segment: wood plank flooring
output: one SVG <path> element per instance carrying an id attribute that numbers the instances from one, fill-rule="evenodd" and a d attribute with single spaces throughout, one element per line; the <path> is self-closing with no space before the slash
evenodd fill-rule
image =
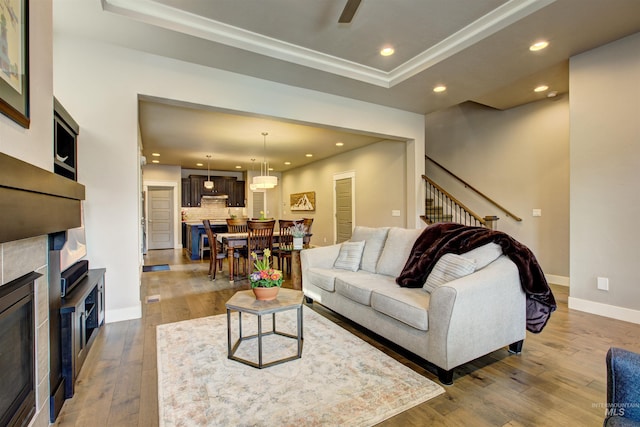
<path id="1" fill-rule="evenodd" d="M 568 287 L 552 286 L 559 306 L 542 334 L 527 334 L 522 355 L 510 355 L 505 349 L 498 350 L 455 370 L 454 385 L 445 387 L 446 393 L 379 424 L 383 426 L 589 426 L 602 426 L 606 396 L 605 354 L 611 345 L 640 352 L 640 326 L 567 309 Z M 218 272 L 217 281 L 209 281 L 207 277 L 208 262 L 192 262 L 180 250 L 150 251 L 145 258 L 145 264 L 170 264 L 172 270 L 143 273 L 141 291 L 142 319 L 108 324 L 101 328 L 79 376 L 74 397 L 66 401 L 55 426 L 158 426 L 156 352 L 155 325 L 224 313 L 224 304 L 237 290 L 249 288 L 246 280 L 230 284 L 224 272 Z M 314 310 L 330 319 L 424 376 L 437 382 L 436 370 L 421 360 L 315 303 Z M 159 295 L 159 302 L 147 302 L 147 297 Z"/>

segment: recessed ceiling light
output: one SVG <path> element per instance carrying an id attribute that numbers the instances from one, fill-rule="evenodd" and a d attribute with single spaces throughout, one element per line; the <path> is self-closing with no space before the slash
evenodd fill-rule
<path id="1" fill-rule="evenodd" d="M 433 90 L 436 94 L 437 93 L 445 92 L 447 89 L 445 85 L 438 85 L 433 88 Z"/>
<path id="2" fill-rule="evenodd" d="M 151 154 L 153 155 L 151 156 L 158 157 L 160 156 L 160 154 L 155 152 Z"/>
<path id="3" fill-rule="evenodd" d="M 273 171 L 274 169 L 271 167 L 268 168 L 269 171 Z"/>
<path id="4" fill-rule="evenodd" d="M 551 98 L 557 96 L 558 94 L 558 92 L 556 91 L 551 91 L 547 93 L 547 97 Z"/>
<path id="5" fill-rule="evenodd" d="M 534 90 L 534 92 L 543 92 L 549 89 L 550 88 L 546 85 L 538 85 Z"/>
<path id="6" fill-rule="evenodd" d="M 235 167 L 236 169 L 240 169 L 243 167 L 239 165 L 236 165 Z"/>
<path id="7" fill-rule="evenodd" d="M 344 145 L 344 143 L 342 142 L 336 142 L 336 143 L 335 145 L 339 147 L 345 146 Z"/>
<path id="8" fill-rule="evenodd" d="M 393 55 L 395 51 L 393 47 L 386 47 L 380 50 L 380 55 L 385 56 L 389 56 Z"/>
<path id="9" fill-rule="evenodd" d="M 313 157 L 313 154 L 307 153 L 309 154 L 305 154 L 305 156 L 311 158 L 309 157 Z"/>
<path id="10" fill-rule="evenodd" d="M 529 49 L 531 51 L 539 51 L 545 49 L 550 44 L 546 41 L 538 41 L 530 46 Z"/>
<path id="11" fill-rule="evenodd" d="M 152 160 L 152 163 L 157 164 L 159 163 L 159 160 Z"/>
<path id="12" fill-rule="evenodd" d="M 203 163 L 196 163 L 196 166 L 201 167 L 203 166 Z"/>
<path id="13" fill-rule="evenodd" d="M 284 164 L 287 165 L 291 165 L 291 162 L 289 161 L 285 161 Z"/>

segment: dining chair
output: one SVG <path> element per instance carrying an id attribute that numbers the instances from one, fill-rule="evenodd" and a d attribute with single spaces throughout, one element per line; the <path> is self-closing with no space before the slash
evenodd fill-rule
<path id="1" fill-rule="evenodd" d="M 306 231 L 306 233 L 310 234 L 311 233 L 311 229 L 314 219 L 315 218 L 303 218 L 303 223 L 305 227 Z M 305 243 L 305 247 L 308 248 L 310 245 L 310 236 L 309 236 Z"/>
<path id="2" fill-rule="evenodd" d="M 222 271 L 222 260 L 227 258 L 227 253 L 223 249 L 217 239 L 211 228 L 210 221 L 208 220 L 203 220 L 204 227 L 209 243 L 210 255 L 209 266 L 209 270 L 208 274 L 211 280 L 215 280 L 216 274 L 218 268 Z"/>
<path id="3" fill-rule="evenodd" d="M 247 218 L 226 218 L 227 226 L 227 231 L 230 233 L 247 233 Z M 237 264 L 233 271 L 239 271 L 239 259 L 242 258 L 244 263 L 244 274 L 247 275 L 247 260 L 249 260 L 249 254 L 246 248 L 234 248 L 234 262 Z"/>
<path id="4" fill-rule="evenodd" d="M 279 231 L 278 246 L 273 250 L 273 254 L 277 259 L 279 269 L 284 271 L 283 265 L 287 265 L 287 270 L 290 274 L 291 268 L 291 250 L 293 246 L 293 235 L 292 235 L 289 227 L 291 227 L 297 222 L 292 220 L 279 220 Z"/>
<path id="5" fill-rule="evenodd" d="M 276 220 L 262 221 L 253 221 L 249 220 L 247 223 L 247 230 L 248 234 L 247 243 L 247 250 L 250 257 L 252 253 L 256 253 L 258 259 L 262 259 L 265 250 L 273 251 L 273 234 Z"/>

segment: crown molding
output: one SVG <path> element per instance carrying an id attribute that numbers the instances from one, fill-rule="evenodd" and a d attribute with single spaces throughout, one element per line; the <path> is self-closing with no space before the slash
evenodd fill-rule
<path id="1" fill-rule="evenodd" d="M 263 55 L 385 88 L 390 88 L 439 63 L 525 17 L 555 2 L 557 0 L 510 0 L 477 20 L 389 72 L 385 71 L 269 37 L 197 15 L 150 0 L 102 0 L 103 10 L 138 20 L 145 23 Z"/>

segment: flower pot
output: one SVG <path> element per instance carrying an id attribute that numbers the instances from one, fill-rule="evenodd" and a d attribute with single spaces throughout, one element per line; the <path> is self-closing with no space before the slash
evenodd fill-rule
<path id="1" fill-rule="evenodd" d="M 270 301 L 276 299 L 278 293 L 280 288 L 276 286 L 268 288 L 262 287 L 258 287 L 252 288 L 254 294 L 257 300 L 266 301 Z"/>
<path id="2" fill-rule="evenodd" d="M 301 237 L 294 237 L 293 240 L 293 249 L 296 250 L 303 249 L 303 238 Z"/>

